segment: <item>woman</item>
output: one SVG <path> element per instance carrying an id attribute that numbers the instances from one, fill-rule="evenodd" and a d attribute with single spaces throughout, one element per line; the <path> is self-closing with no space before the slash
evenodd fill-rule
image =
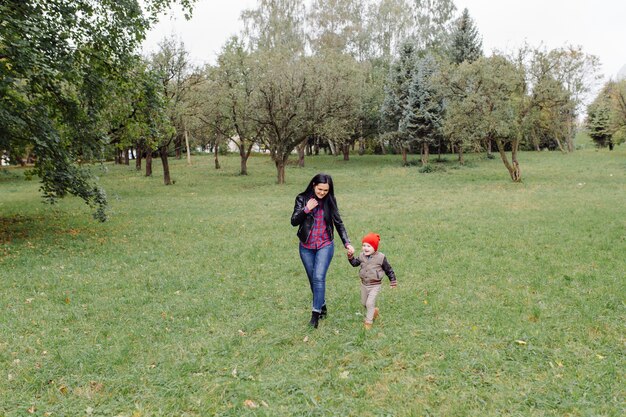
<path id="1" fill-rule="evenodd" d="M 335 197 L 332 179 L 330 175 L 320 173 L 313 177 L 306 189 L 296 197 L 294 209 L 291 219 L 292 226 L 298 226 L 299 248 L 300 256 L 308 277 L 313 298 L 311 319 L 309 323 L 312 327 L 317 328 L 319 319 L 325 317 L 327 313 L 325 301 L 325 294 L 326 274 L 334 253 L 334 227 L 336 227 L 339 235 L 350 256 L 354 251 L 339 213 Z"/>

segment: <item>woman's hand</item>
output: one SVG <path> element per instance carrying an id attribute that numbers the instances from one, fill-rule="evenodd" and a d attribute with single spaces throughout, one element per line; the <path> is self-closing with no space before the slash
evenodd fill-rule
<path id="1" fill-rule="evenodd" d="M 355 251 L 354 247 L 350 244 L 348 244 L 346 245 L 347 253 L 348 257 L 352 257 L 355 252 Z"/>
<path id="2" fill-rule="evenodd" d="M 306 205 L 306 208 L 310 211 L 312 211 L 314 208 L 318 206 L 318 201 L 314 198 L 310 198 L 312 199 L 309 199 Z"/>

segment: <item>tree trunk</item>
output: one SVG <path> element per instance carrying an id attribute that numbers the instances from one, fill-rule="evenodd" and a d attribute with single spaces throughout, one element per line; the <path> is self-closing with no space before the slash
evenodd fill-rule
<path id="1" fill-rule="evenodd" d="M 248 175 L 247 166 L 247 160 L 249 156 L 249 152 L 247 154 L 242 142 L 239 151 L 240 149 L 240 175 Z"/>
<path id="2" fill-rule="evenodd" d="M 162 146 L 160 149 L 160 156 L 162 163 L 163 169 L 163 173 L 164 185 L 170 185 L 172 184 L 170 175 L 168 159 L 167 150 L 167 146 Z"/>
<path id="3" fill-rule="evenodd" d="M 464 165 L 464 158 L 463 147 L 459 145 L 458 148 L 458 157 L 459 163 L 460 165 Z"/>
<path id="4" fill-rule="evenodd" d="M 277 170 L 277 184 L 284 184 L 285 182 L 285 168 L 287 160 L 285 159 L 277 159 L 276 158 L 275 163 Z"/>
<path id="5" fill-rule="evenodd" d="M 130 166 L 129 165 L 130 158 L 129 155 L 129 149 L 128 147 L 124 149 L 123 153 L 123 157 L 124 165 Z"/>
<path id="6" fill-rule="evenodd" d="M 343 146 L 343 160 L 345 161 L 349 161 L 350 149 L 350 145 L 347 143 L 346 142 Z"/>
<path id="7" fill-rule="evenodd" d="M 359 137 L 359 147 L 358 154 L 360 155 L 364 155 L 365 153 L 365 142 L 363 136 Z"/>
<path id="8" fill-rule="evenodd" d="M 141 144 L 137 144 L 136 151 L 135 150 L 136 155 L 135 162 L 135 166 L 137 171 L 141 171 L 142 160 L 143 154 L 142 156 L 143 150 Z"/>
<path id="9" fill-rule="evenodd" d="M 566 153 L 565 149 L 564 149 L 563 145 L 558 137 L 558 136 L 559 135 L 555 134 L 554 138 L 556 142 L 558 147 L 562 153 Z"/>
<path id="10" fill-rule="evenodd" d="M 569 111 L 568 114 L 568 119 L 566 133 L 567 137 L 566 138 L 567 149 L 570 153 L 574 152 L 575 148 L 574 143 L 574 137 L 575 133 L 574 124 L 574 119 L 573 115 L 571 111 Z"/>
<path id="11" fill-rule="evenodd" d="M 184 134 L 185 142 L 187 157 L 187 163 L 188 165 L 192 165 L 190 149 L 189 143 L 188 132 L 185 128 Z"/>
<path id="12" fill-rule="evenodd" d="M 488 157 L 491 157 L 492 153 L 492 141 L 491 139 L 487 139 L 487 153 Z"/>
<path id="13" fill-rule="evenodd" d="M 146 155 L 146 174 L 144 174 L 148 177 L 152 176 L 152 150 L 150 149 L 148 149 Z"/>
<path id="14" fill-rule="evenodd" d="M 305 139 L 304 141 L 300 143 L 297 147 L 298 159 L 298 166 L 302 168 L 305 166 L 305 150 L 307 143 Z"/>
<path id="15" fill-rule="evenodd" d="M 336 148 L 334 142 L 331 140 L 328 141 L 328 142 L 330 149 L 332 155 L 334 156 L 338 154 L 336 150 Z"/>
<path id="16" fill-rule="evenodd" d="M 401 151 L 402 158 L 403 164 L 403 166 L 407 166 L 408 164 L 407 157 L 408 151 L 406 147 L 402 146 Z"/>
<path id="17" fill-rule="evenodd" d="M 421 162 L 422 160 L 422 165 L 427 165 L 429 162 L 429 148 L 428 143 L 424 142 L 422 146 L 422 155 Z"/>
<path id="18" fill-rule="evenodd" d="M 217 170 L 221 168 L 220 165 L 218 156 L 219 152 L 219 148 L 218 144 L 215 144 L 214 149 L 214 161 L 215 169 Z"/>
<path id="19" fill-rule="evenodd" d="M 175 158 L 178 159 L 182 159 L 182 154 L 181 149 L 182 151 L 182 139 L 181 135 L 177 133 L 175 139 L 174 137 L 175 153 Z"/>
<path id="20" fill-rule="evenodd" d="M 504 149 L 504 145 L 500 139 L 495 140 L 501 158 L 511 177 L 514 182 L 521 182 L 521 174 L 519 164 L 517 160 L 517 152 L 515 151 L 515 147 L 513 147 L 512 155 L 513 157 L 513 163 L 510 163 Z"/>

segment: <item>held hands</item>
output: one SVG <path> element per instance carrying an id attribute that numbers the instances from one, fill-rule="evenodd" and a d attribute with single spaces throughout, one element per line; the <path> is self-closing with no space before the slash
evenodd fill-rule
<path id="1" fill-rule="evenodd" d="M 346 247 L 347 251 L 347 255 L 350 260 L 353 256 L 355 252 L 355 251 L 354 247 L 350 244 L 347 244 Z"/>
<path id="2" fill-rule="evenodd" d="M 392 281 L 390 284 L 390 286 L 392 289 L 396 289 L 397 287 L 397 281 Z"/>

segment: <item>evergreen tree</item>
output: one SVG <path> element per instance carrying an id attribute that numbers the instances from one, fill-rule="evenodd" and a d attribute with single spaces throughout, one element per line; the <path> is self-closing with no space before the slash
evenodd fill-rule
<path id="1" fill-rule="evenodd" d="M 401 121 L 404 116 L 405 109 L 408 103 L 410 86 L 412 80 L 415 72 L 416 52 L 416 48 L 413 42 L 406 41 L 401 45 L 399 58 L 391 65 L 385 87 L 385 97 L 381 109 L 381 115 L 382 127 L 384 132 L 397 132 Z"/>
<path id="2" fill-rule="evenodd" d="M 482 46 L 482 40 L 476 27 L 470 16 L 467 8 L 465 8 L 461 16 L 456 22 L 452 35 L 452 44 L 450 50 L 451 59 L 454 63 L 459 64 L 465 61 L 472 62 L 483 55 Z"/>
<path id="3" fill-rule="evenodd" d="M 600 101 L 589 106 L 588 113 L 587 126 L 589 130 L 589 134 L 595 143 L 597 147 L 609 147 L 612 151 L 613 147 L 612 136 L 610 129 L 610 110 L 606 103 L 607 102 Z"/>
<path id="4" fill-rule="evenodd" d="M 436 62 L 430 54 L 417 61 L 416 69 L 410 85 L 408 101 L 405 107 L 403 117 L 400 123 L 400 131 L 404 132 L 409 141 L 413 141 L 421 145 L 422 153 L 422 164 L 428 164 L 429 147 L 440 136 L 443 112 L 444 110 L 442 100 L 433 81 L 433 76 L 437 70 Z"/>

